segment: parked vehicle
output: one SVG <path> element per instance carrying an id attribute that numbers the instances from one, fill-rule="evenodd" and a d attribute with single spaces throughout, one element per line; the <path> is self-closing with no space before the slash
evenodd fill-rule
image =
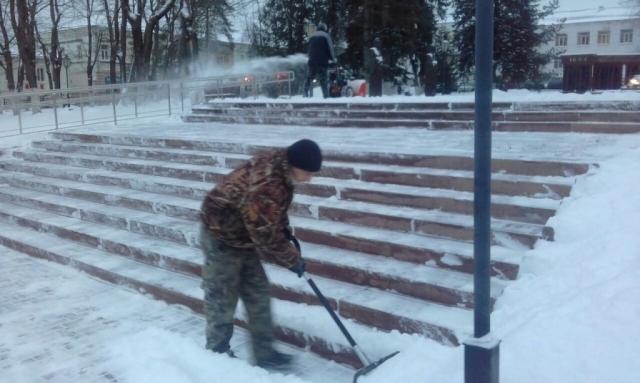
<path id="1" fill-rule="evenodd" d="M 632 77 L 629 82 L 626 86 L 627 89 L 640 89 L 640 75 L 636 75 Z"/>
<path id="2" fill-rule="evenodd" d="M 548 83 L 546 88 L 548 89 L 557 90 L 562 90 L 563 86 L 563 79 L 560 77 L 553 77 Z"/>

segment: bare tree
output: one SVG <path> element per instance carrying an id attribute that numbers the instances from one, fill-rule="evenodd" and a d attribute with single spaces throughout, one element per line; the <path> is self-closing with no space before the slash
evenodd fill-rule
<path id="1" fill-rule="evenodd" d="M 9 16 L 7 12 L 8 11 L 6 6 L 8 2 L 4 0 L 0 1 L 0 31 L 2 34 L 2 38 L 0 42 L 0 53 L 2 56 L 2 60 L 0 60 L 0 66 L 5 72 L 5 77 L 10 91 L 15 91 L 15 80 L 13 70 L 13 56 L 11 50 L 12 44 L 14 43 L 15 37 L 12 30 L 8 30 L 5 21 Z"/>
<path id="2" fill-rule="evenodd" d="M 131 8 L 129 0 L 122 0 L 122 6 L 131 27 L 131 31 L 134 51 L 134 63 L 132 67 L 132 77 L 133 81 L 145 81 L 149 80 L 151 57 L 153 50 L 153 40 L 155 28 L 159 22 L 171 9 L 175 4 L 175 0 L 166 0 L 162 6 L 158 5 L 158 9 L 152 9 L 143 33 L 141 15 L 145 14 L 146 0 L 134 0 L 135 9 Z"/>
<path id="3" fill-rule="evenodd" d="M 103 0 L 103 4 L 107 23 L 109 37 L 110 53 L 109 65 L 110 71 L 109 75 L 111 84 L 116 84 L 116 61 L 119 60 L 122 62 L 123 58 L 120 54 L 121 45 L 120 40 L 119 16 L 121 9 L 121 4 L 119 0 L 114 0 L 113 4 L 109 4 L 109 0 Z M 121 82 L 125 75 L 122 71 L 123 66 L 120 64 L 121 72 Z M 125 45 L 126 43 L 126 29 L 125 31 Z"/>
<path id="4" fill-rule="evenodd" d="M 181 31 L 179 48 L 180 46 L 180 55 L 179 53 L 181 67 L 185 75 L 189 76 L 191 63 L 193 60 L 197 59 L 198 51 L 198 42 L 194 24 L 193 8 L 190 0 L 181 0 L 180 9 L 180 25 Z"/>
<path id="5" fill-rule="evenodd" d="M 124 11 L 123 6 L 123 0 L 121 0 L 120 5 L 121 20 L 120 23 L 120 68 L 121 80 L 123 83 L 127 81 L 127 69 L 126 60 L 128 52 L 127 27 L 127 17 Z"/>
<path id="6" fill-rule="evenodd" d="M 101 0 L 74 0 L 74 4 L 75 16 L 86 20 L 86 31 L 79 32 L 78 39 L 83 42 L 83 46 L 85 55 L 86 63 L 85 69 L 86 73 L 88 86 L 93 86 L 94 80 L 94 69 L 100 56 L 100 48 L 106 37 L 104 27 L 100 25 L 99 21 L 103 15 L 104 11 Z M 86 36 L 87 42 L 85 46 L 84 42 Z"/>
<path id="7" fill-rule="evenodd" d="M 88 37 L 87 61 L 86 73 L 87 73 L 88 86 L 93 86 L 93 71 L 99 56 L 100 49 L 103 39 L 103 32 L 101 28 L 99 28 L 94 32 L 93 23 L 92 19 L 97 10 L 96 4 L 97 0 L 85 0 L 86 8 L 87 31 Z M 96 39 L 95 44 L 96 48 L 94 53 L 94 38 Z M 93 55 L 95 52 L 95 58 Z"/>
<path id="8" fill-rule="evenodd" d="M 22 89 L 22 79 L 26 78 L 28 84 L 31 89 L 37 89 L 36 58 L 36 44 L 35 27 L 36 21 L 35 16 L 37 12 L 38 0 L 10 0 L 10 8 L 11 22 L 15 35 L 24 76 L 19 76 L 18 88 Z"/>
<path id="9" fill-rule="evenodd" d="M 176 22 L 180 16 L 181 9 L 174 7 L 165 17 L 164 29 L 163 32 L 166 37 L 165 46 L 164 50 L 166 53 L 163 58 L 164 77 L 166 78 L 168 73 L 174 71 L 176 62 L 177 52 L 179 48 L 179 41 L 176 37 Z"/>
<path id="10" fill-rule="evenodd" d="M 49 39 L 43 38 L 40 32 L 38 23 L 35 24 L 36 37 L 40 45 L 45 62 L 45 67 L 49 82 L 50 89 L 61 89 L 62 49 L 59 38 L 59 27 L 63 11 L 60 6 L 65 7 L 64 0 L 49 0 L 48 4 L 43 6 L 43 10 L 48 8 L 51 23 Z"/>

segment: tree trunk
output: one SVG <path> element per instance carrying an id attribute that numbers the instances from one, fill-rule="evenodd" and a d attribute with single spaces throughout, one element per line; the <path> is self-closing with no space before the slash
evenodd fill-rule
<path id="1" fill-rule="evenodd" d="M 59 9 L 58 2 L 57 0 L 50 0 L 50 15 L 52 22 L 50 50 L 50 59 L 52 66 L 53 88 L 56 89 L 61 89 L 61 73 L 62 63 L 61 50 L 59 40 L 58 26 L 62 15 Z"/>
<path id="2" fill-rule="evenodd" d="M 132 12 L 130 6 L 129 0 L 122 0 L 123 14 L 123 18 L 126 17 L 131 27 L 131 33 L 133 45 L 133 60 L 131 69 L 130 80 L 131 82 L 140 81 L 146 81 L 142 76 L 140 65 L 143 54 L 144 46 L 143 48 L 144 43 L 142 29 L 142 20 L 141 16 Z M 123 44 L 126 49 L 126 40 L 125 36 L 120 36 L 123 40 Z M 138 12 L 140 12 L 140 4 L 138 0 Z"/>
<path id="3" fill-rule="evenodd" d="M 93 84 L 93 67 L 92 63 L 93 47 L 93 32 L 92 27 L 91 16 L 92 12 L 90 11 L 91 7 L 90 0 L 86 0 L 87 10 L 87 28 L 88 38 L 87 61 L 86 73 L 87 75 L 87 83 L 90 88 Z"/>
<path id="4" fill-rule="evenodd" d="M 151 73 L 151 80 L 157 80 L 157 70 L 159 63 L 161 59 L 161 53 L 159 41 L 160 39 L 160 29 L 158 23 L 154 29 L 154 41 L 153 46 L 154 44 L 153 63 Z"/>
<path id="5" fill-rule="evenodd" d="M 11 19 L 23 68 L 23 75 L 31 89 L 37 88 L 36 61 L 36 48 L 33 24 L 30 15 L 30 10 L 26 0 L 10 0 Z"/>
<path id="6" fill-rule="evenodd" d="M 164 17 L 175 3 L 176 0 L 166 0 L 165 4 L 154 14 L 150 17 L 145 28 L 142 49 L 143 47 L 143 55 L 139 67 L 143 74 L 145 78 L 149 75 L 151 57 L 153 45 L 153 32 L 160 19 Z"/>
<path id="7" fill-rule="evenodd" d="M 109 72 L 110 84 L 116 84 L 117 82 L 116 64 L 119 32 L 118 25 L 118 0 L 115 1 L 113 17 L 111 14 L 108 1 L 109 0 L 103 0 L 103 5 L 108 28 L 110 47 Z"/>
<path id="8" fill-rule="evenodd" d="M 175 60 L 176 55 L 175 51 L 176 49 L 176 45 L 174 41 L 175 35 L 175 26 L 174 26 L 176 18 L 175 16 L 171 19 L 167 15 L 168 33 L 168 37 L 165 57 L 164 58 L 164 64 L 163 69 L 165 79 L 168 73 L 174 70 Z"/>
<path id="9" fill-rule="evenodd" d="M 127 65 L 126 61 L 128 48 L 127 43 L 127 17 L 124 10 L 124 1 L 126 0 L 121 0 L 121 7 L 120 40 L 120 75 L 122 83 L 127 82 Z"/>
<path id="10" fill-rule="evenodd" d="M 20 61 L 18 69 L 17 87 L 16 91 L 20 93 L 23 89 L 23 87 L 25 76 L 25 71 L 24 66 L 21 61 Z"/>
<path id="11" fill-rule="evenodd" d="M 4 18 L 5 10 L 2 3 L 0 3 L 0 30 L 2 33 L 2 39 L 3 43 L 1 45 L 2 53 L 2 57 L 4 61 L 3 69 L 5 70 L 5 75 L 8 86 L 9 91 L 15 91 L 15 80 L 13 70 L 13 57 L 10 48 L 11 40 L 9 37 Z"/>

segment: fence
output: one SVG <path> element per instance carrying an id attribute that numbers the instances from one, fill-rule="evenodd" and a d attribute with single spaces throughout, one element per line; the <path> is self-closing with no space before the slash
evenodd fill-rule
<path id="1" fill-rule="evenodd" d="M 280 72 L 276 73 L 262 73 L 240 74 L 201 78 L 106 85 L 80 88 L 59 89 L 43 91 L 30 91 L 1 95 L 0 111 L 3 118 L 0 128 L 0 137 L 4 137 L 35 132 L 112 122 L 117 125 L 119 121 L 183 113 L 185 109 L 205 100 L 216 98 L 241 97 L 258 97 L 268 85 L 274 84 L 281 96 L 291 97 L 291 84 L 295 79 L 295 72 Z M 11 117 L 4 116 L 5 111 L 11 111 Z M 24 111 L 32 111 L 28 115 Z"/>

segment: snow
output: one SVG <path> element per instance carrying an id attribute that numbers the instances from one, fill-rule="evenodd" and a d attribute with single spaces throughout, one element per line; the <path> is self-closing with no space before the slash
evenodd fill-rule
<path id="1" fill-rule="evenodd" d="M 640 146 L 635 146 L 602 163 L 599 171 L 592 176 L 581 179 L 549 223 L 555 230 L 555 242 L 540 241 L 535 249 L 528 252 L 517 281 L 506 288 L 503 296 L 498 299 L 492 318 L 493 335 L 501 341 L 501 379 L 506 382 L 531 383 L 547 382 L 624 383 L 640 381 L 640 371 L 637 367 L 637 357 L 640 353 L 640 327 L 636 325 L 640 314 L 640 237 L 636 236 L 640 223 L 640 200 L 637 181 L 640 177 Z M 418 345 L 406 346 L 416 354 L 403 353 L 379 367 L 375 374 L 362 381 L 369 383 L 394 381 L 419 382 L 428 376 L 430 380 L 447 383 L 460 382 L 463 378 L 463 349 L 450 350 L 446 356 L 429 354 Z"/>
<path id="2" fill-rule="evenodd" d="M 294 376 L 286 376 L 279 374 L 270 374 L 263 369 L 248 367 L 245 361 L 238 359 L 231 359 L 224 355 L 215 355 L 199 346 L 196 342 L 165 330 L 154 328 L 149 328 L 129 338 L 123 338 L 110 344 L 110 351 L 113 358 L 108 365 L 125 370 L 122 377 L 125 382 L 148 383 L 187 383 L 217 381 L 228 383 L 244 383 L 248 382 L 263 383 L 300 383 L 304 381 Z"/>
<path id="3" fill-rule="evenodd" d="M 555 229 L 555 242 L 539 241 L 533 250 L 523 250 L 524 258 L 518 279 L 505 288 L 492 316 L 492 339 L 501 341 L 501 375 L 504 382 L 531 383 L 550 382 L 627 383 L 640 381 L 637 358 L 640 353 L 640 265 L 638 228 L 640 224 L 640 136 L 495 133 L 494 154 L 526 158 L 535 147 L 538 156 L 596 159 L 601 167 L 578 179 L 570 195 L 558 207 L 557 213 L 547 224 Z M 200 344 L 184 336 L 149 326 L 126 316 L 122 319 L 134 335 L 113 334 L 108 365 L 122 372 L 122 382 L 178 382 L 201 383 L 217 380 L 231 382 L 287 383 L 305 381 L 300 378 L 266 373 L 243 362 L 212 356 L 204 352 Z M 468 154 L 472 152 L 473 132 L 425 132 L 417 130 L 366 130 L 366 137 L 361 137 L 364 130 L 249 126 L 243 126 L 241 135 L 237 125 L 216 125 L 216 129 L 196 124 L 181 124 L 163 117 L 146 123 L 136 121 L 125 127 L 102 126 L 82 129 L 86 132 L 119 133 L 179 137 L 189 139 L 233 137 L 246 143 L 281 144 L 303 136 L 318 136 L 332 149 L 377 150 L 383 153 L 395 150 L 418 154 L 441 148 Z M 451 383 L 463 381 L 463 347 L 446 347 L 421 337 L 372 331 L 348 322 L 364 351 L 374 359 L 396 349 L 402 352 L 360 380 L 364 383 L 412 382 L 432 381 Z M 293 327 L 325 332 L 337 347 L 345 343 L 321 307 L 297 307 L 287 302 L 277 301 L 274 306 Z M 606 98 L 639 100 L 636 92 L 606 92 L 601 95 L 568 95 L 527 93 L 526 98 L 554 101 L 554 97 L 567 96 L 589 102 Z M 23 145 L 34 138 L 43 139 L 43 133 L 2 139 L 2 148 Z M 31 312 L 37 317 L 65 309 L 64 302 L 56 301 Z M 90 281 L 68 282 L 63 285 L 66 292 L 82 290 Z M 136 299 L 136 304 L 156 310 L 160 303 Z M 4 114 L 2 126 L 15 129 L 15 120 Z M 108 303 L 99 296 L 92 300 L 93 306 Z M 400 139 L 401 134 L 411 134 L 411 143 Z M 120 303 L 135 298 L 119 295 Z M 113 308 L 99 313 L 122 313 Z M 40 287 L 45 287 L 48 281 L 36 281 Z M 60 282 L 51 281 L 51 286 L 59 288 Z M 78 245 L 78 256 L 83 256 L 82 247 Z M 23 367 L 11 372 L 26 372 Z"/>

